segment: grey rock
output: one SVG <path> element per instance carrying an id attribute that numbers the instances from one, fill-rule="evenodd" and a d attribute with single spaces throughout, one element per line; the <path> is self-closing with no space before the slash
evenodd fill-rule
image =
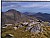
<path id="1" fill-rule="evenodd" d="M 38 25 L 34 26 L 31 30 L 31 32 L 33 32 L 38 33 L 43 31 L 43 30 L 40 25 Z"/>

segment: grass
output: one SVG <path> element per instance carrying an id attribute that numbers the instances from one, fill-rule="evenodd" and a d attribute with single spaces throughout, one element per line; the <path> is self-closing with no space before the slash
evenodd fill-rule
<path id="1" fill-rule="evenodd" d="M 2 37 L 5 38 L 6 34 L 10 34 L 14 35 L 14 38 L 50 38 L 50 26 L 42 26 L 42 27 L 44 31 L 41 33 L 37 33 L 39 34 L 32 33 L 28 30 L 29 31 L 24 31 L 24 30 L 26 27 L 25 26 L 21 28 L 19 28 L 16 30 L 11 26 L 9 26 L 5 29 L 1 29 L 3 30 L 2 33 Z M 33 24 L 32 26 L 34 26 Z"/>

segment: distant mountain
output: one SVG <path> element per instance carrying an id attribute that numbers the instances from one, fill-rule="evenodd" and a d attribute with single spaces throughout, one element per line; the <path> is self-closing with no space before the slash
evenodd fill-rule
<path id="1" fill-rule="evenodd" d="M 20 22 L 27 21 L 33 18 L 31 18 L 31 17 L 20 12 L 16 10 L 12 9 L 9 10 L 5 12 L 6 13 L 2 12 L 2 24 L 11 23 L 13 24 L 14 23 Z"/>
<path id="2" fill-rule="evenodd" d="M 49 21 L 50 23 L 50 14 L 44 13 L 42 13 L 38 12 L 40 13 L 35 13 L 31 14 L 27 12 L 26 13 L 22 13 L 16 10 L 12 9 L 9 10 L 5 12 L 2 12 L 2 24 L 11 23 L 13 24 L 14 23 L 22 22 L 32 20 L 32 19 L 35 20 L 37 19 L 45 21 Z"/>
<path id="3" fill-rule="evenodd" d="M 18 21 L 21 15 L 20 12 L 13 9 L 11 9 L 9 10 L 4 13 L 2 11 L 2 23 L 15 23 L 15 20 L 16 22 L 18 18 Z"/>
<path id="4" fill-rule="evenodd" d="M 40 20 L 45 21 L 46 21 L 50 22 L 50 14 L 46 13 L 40 13 L 42 12 L 34 13 L 26 12 L 23 14 L 33 17 L 35 17 Z"/>
<path id="5" fill-rule="evenodd" d="M 45 21 L 49 21 L 50 23 L 50 14 L 44 13 L 39 12 L 39 13 L 34 14 L 33 16 L 34 16 L 38 19 Z"/>
<path id="6" fill-rule="evenodd" d="M 24 12 L 23 14 L 28 15 L 32 15 L 36 13 L 28 12 Z"/>

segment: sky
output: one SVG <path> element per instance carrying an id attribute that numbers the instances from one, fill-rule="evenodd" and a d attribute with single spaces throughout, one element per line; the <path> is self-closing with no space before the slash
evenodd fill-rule
<path id="1" fill-rule="evenodd" d="M 1 0 L 4 1 L 50 1 L 50 0 Z"/>
<path id="2" fill-rule="evenodd" d="M 32 13 L 30 12 L 35 13 L 39 12 L 46 13 L 50 13 L 50 2 L 2 2 L 2 12 L 5 12 L 11 9 L 14 9 L 21 12 L 29 12 Z"/>

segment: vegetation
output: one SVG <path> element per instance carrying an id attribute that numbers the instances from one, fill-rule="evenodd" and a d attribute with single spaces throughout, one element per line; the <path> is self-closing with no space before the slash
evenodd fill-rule
<path id="1" fill-rule="evenodd" d="M 37 33 L 39 34 L 32 33 L 28 30 L 29 31 L 25 31 L 26 26 L 25 28 L 25 26 L 21 28 L 17 28 L 17 30 L 14 29 L 13 26 L 9 26 L 5 29 L 2 29 L 2 38 L 7 38 L 5 36 L 7 35 L 5 34 L 10 34 L 14 35 L 14 38 L 50 38 L 50 26 L 42 26 L 42 27 L 44 31 L 42 32 Z"/>

